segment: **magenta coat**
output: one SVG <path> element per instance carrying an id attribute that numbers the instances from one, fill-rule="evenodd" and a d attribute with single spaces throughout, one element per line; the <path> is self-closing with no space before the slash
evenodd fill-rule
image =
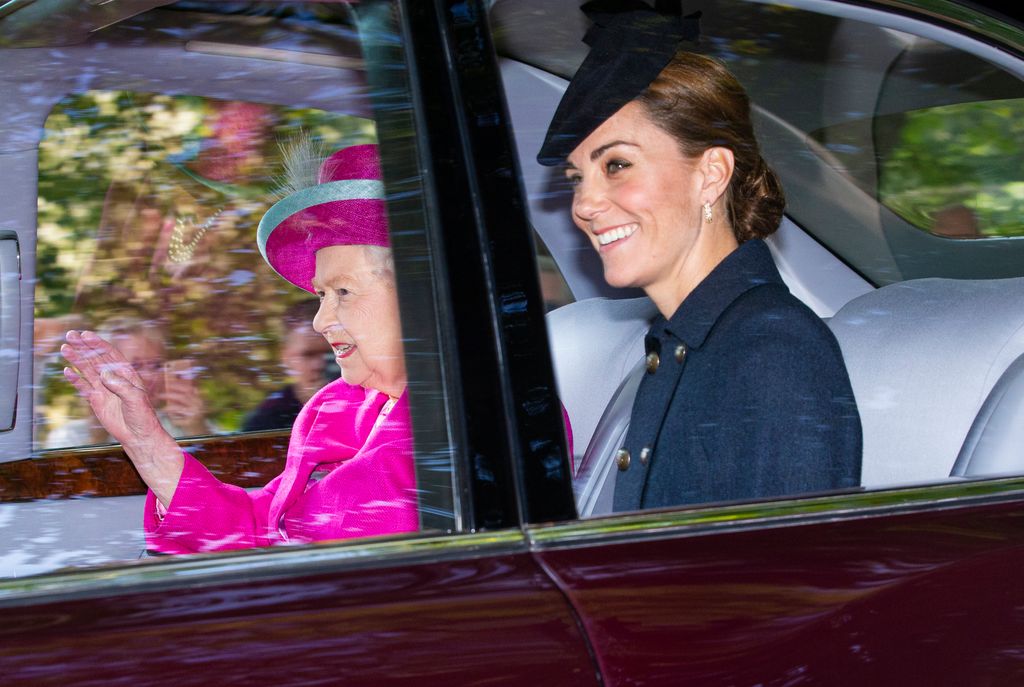
<path id="1" fill-rule="evenodd" d="M 294 423 L 284 471 L 263 488 L 252 492 L 222 483 L 186 452 L 184 470 L 169 506 L 161 519 L 153 492 L 147 496 L 144 523 L 148 549 L 161 553 L 189 553 L 409 532 L 418 529 L 418 512 L 407 394 L 403 395 L 387 415 L 378 422 L 380 412 L 388 398 L 386 394 L 349 385 L 340 379 L 324 387 L 305 405 Z"/>

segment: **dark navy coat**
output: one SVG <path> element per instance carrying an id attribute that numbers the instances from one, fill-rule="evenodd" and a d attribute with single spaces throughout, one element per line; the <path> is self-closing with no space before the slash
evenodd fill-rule
<path id="1" fill-rule="evenodd" d="M 814 312 L 789 293 L 763 240 L 750 240 L 726 257 L 686 298 L 669 321 L 659 316 L 646 337 L 647 368 L 638 390 L 625 443 L 616 458 L 619 467 L 614 496 L 614 511 L 622 511 L 740 499 L 751 499 L 859 486 L 862 448 L 861 425 L 850 382 L 836 338 Z"/>

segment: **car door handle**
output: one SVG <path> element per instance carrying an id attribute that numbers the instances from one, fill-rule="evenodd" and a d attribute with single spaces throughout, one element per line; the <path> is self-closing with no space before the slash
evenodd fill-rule
<path id="1" fill-rule="evenodd" d="M 17 397 L 20 351 L 21 272 L 19 242 L 16 234 L 9 230 L 1 230 L 0 235 L 0 433 L 13 429 Z"/>

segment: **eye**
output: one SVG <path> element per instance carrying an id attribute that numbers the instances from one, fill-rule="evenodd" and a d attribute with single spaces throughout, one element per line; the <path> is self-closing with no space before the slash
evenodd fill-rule
<path id="1" fill-rule="evenodd" d="M 321 290 L 316 290 L 315 293 L 319 300 L 323 300 L 325 296 L 325 292 Z"/>
<path id="2" fill-rule="evenodd" d="M 630 168 L 632 163 L 619 159 L 611 159 L 606 164 L 606 170 L 609 175 L 613 175 L 620 171 Z"/>
<path id="3" fill-rule="evenodd" d="M 582 181 L 582 175 L 577 172 L 571 172 L 566 174 L 566 180 L 571 187 L 575 187 L 579 185 Z"/>
<path id="4" fill-rule="evenodd" d="M 334 290 L 336 291 L 335 292 L 339 297 L 343 297 L 349 295 L 349 290 L 344 288 L 338 288 Z"/>

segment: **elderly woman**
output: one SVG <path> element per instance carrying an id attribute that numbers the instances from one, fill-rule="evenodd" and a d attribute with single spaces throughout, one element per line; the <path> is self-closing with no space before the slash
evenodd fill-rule
<path id="1" fill-rule="evenodd" d="M 161 425 L 138 374 L 117 349 L 90 331 L 69 331 L 62 352 L 72 366 L 64 374 L 89 403 L 100 422 L 120 442 L 150 490 L 143 520 L 149 549 L 164 553 L 186 553 L 414 531 L 419 527 L 400 322 L 387 231 L 379 164 L 375 145 L 352 146 L 332 155 L 321 166 L 317 185 L 296 191 L 271 207 L 258 227 L 258 244 L 267 262 L 287 281 L 319 296 L 321 304 L 312 325 L 331 345 L 343 375 L 310 398 L 295 422 L 283 472 L 262 489 L 252 492 L 219 482 L 196 460 L 181 450 Z"/>
<path id="2" fill-rule="evenodd" d="M 852 390 L 837 341 L 818 317 L 787 291 L 763 239 L 779 227 L 785 200 L 778 179 L 762 158 L 753 133 L 748 99 L 738 81 L 717 61 L 680 50 L 682 40 L 693 37 L 696 17 L 662 16 L 642 3 L 623 4 L 624 12 L 596 12 L 585 6 L 595 24 L 585 39 L 592 48 L 561 100 L 537 160 L 546 165 L 562 165 L 574 190 L 572 216 L 602 259 L 606 281 L 617 287 L 642 287 L 661 313 L 646 337 L 647 369 L 638 391 L 625 444 L 618 453 L 614 508 L 618 511 L 856 487 L 860 482 L 861 428 Z"/>

